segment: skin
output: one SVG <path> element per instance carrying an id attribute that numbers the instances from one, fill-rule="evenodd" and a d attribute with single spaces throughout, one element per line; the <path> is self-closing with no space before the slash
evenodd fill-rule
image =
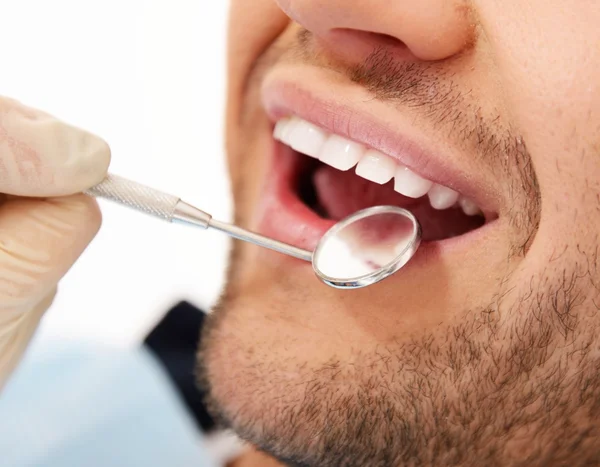
<path id="1" fill-rule="evenodd" d="M 323 72 L 315 86 L 362 88 L 372 95 L 374 104 L 391 124 L 409 121 L 435 143 L 452 149 L 447 156 L 474 175 L 496 201 L 498 220 L 493 232 L 453 261 L 431 261 L 370 288 L 341 293 L 315 281 L 309 268 L 283 267 L 274 255 L 247 244 L 235 244 L 226 291 L 210 319 L 199 355 L 199 380 L 209 389 L 212 413 L 256 448 L 236 465 L 268 465 L 264 455 L 287 465 L 312 466 L 469 465 L 588 465 L 600 462 L 600 372 L 600 271 L 599 266 L 600 192 L 600 6 L 594 1 L 561 2 L 557 0 L 456 1 L 312 0 L 232 0 L 230 17 L 227 150 L 238 224 L 251 229 L 258 225 L 257 207 L 268 170 L 271 125 L 260 102 L 261 85 L 272 75 L 293 68 L 298 75 Z M 373 31 L 366 56 L 349 46 L 348 37 L 363 45 L 367 39 L 356 31 Z M 343 39 L 331 32 L 338 27 L 347 29 Z M 401 92 L 402 84 L 410 80 L 415 85 Z M 397 55 L 381 53 L 391 48 L 402 51 Z"/>

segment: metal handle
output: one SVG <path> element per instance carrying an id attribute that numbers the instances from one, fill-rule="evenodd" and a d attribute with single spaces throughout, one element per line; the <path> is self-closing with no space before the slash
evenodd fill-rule
<path id="1" fill-rule="evenodd" d="M 110 173 L 105 180 L 84 192 L 91 196 L 107 199 L 125 205 L 142 212 L 148 214 L 161 218 L 170 222 L 174 219 L 177 206 L 180 201 L 178 197 L 164 193 L 160 191 Z"/>
<path id="2" fill-rule="evenodd" d="M 253 243 L 310 262 L 313 253 L 240 228 L 233 225 L 213 220 L 211 215 L 183 201 L 179 197 L 171 195 L 113 174 L 109 174 L 104 181 L 83 192 L 90 196 L 104 198 L 132 208 L 147 214 L 172 222 L 177 222 L 192 225 L 206 229 L 212 227 L 238 239 Z"/>

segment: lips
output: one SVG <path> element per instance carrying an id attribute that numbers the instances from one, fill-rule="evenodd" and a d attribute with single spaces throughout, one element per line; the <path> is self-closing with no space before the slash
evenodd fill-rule
<path id="1" fill-rule="evenodd" d="M 334 222 L 357 210 L 374 205 L 394 205 L 410 209 L 420 221 L 428 248 L 447 248 L 453 245 L 463 244 L 489 226 L 497 217 L 488 198 L 480 195 L 480 187 L 465 183 L 469 176 L 443 162 L 436 167 L 436 159 L 427 157 L 428 151 L 421 145 L 404 139 L 397 135 L 389 136 L 389 129 L 384 128 L 387 138 L 382 137 L 382 132 L 373 131 L 373 122 L 366 122 L 361 131 L 356 131 L 356 121 L 351 125 L 340 125 L 340 119 L 332 118 L 335 103 L 319 101 L 309 93 L 277 84 L 263 94 L 265 108 L 273 123 L 273 137 L 272 171 L 265 187 L 260 213 L 260 231 L 281 240 L 311 250 L 321 237 Z M 385 150 L 394 139 L 402 142 L 401 151 Z M 349 114 L 347 108 L 339 107 L 341 116 Z M 362 137 L 354 139 L 349 136 L 349 132 Z"/>
<path id="2" fill-rule="evenodd" d="M 394 191 L 409 198 L 419 198 L 427 195 L 432 208 L 442 210 L 455 206 L 460 206 L 466 215 L 473 216 L 481 212 L 476 203 L 452 189 L 423 178 L 407 167 L 398 163 L 391 157 L 386 155 L 381 152 L 337 135 L 328 133 L 315 125 L 296 117 L 278 119 L 274 132 L 275 138 L 300 153 L 315 158 L 340 171 L 347 171 L 355 167 L 355 173 L 359 176 L 374 183 L 382 185 L 394 180 Z"/>

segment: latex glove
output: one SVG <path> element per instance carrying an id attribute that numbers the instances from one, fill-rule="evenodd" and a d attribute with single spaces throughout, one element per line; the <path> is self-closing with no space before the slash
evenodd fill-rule
<path id="1" fill-rule="evenodd" d="M 9 375 L 19 361 L 44 312 L 52 303 L 58 283 L 96 234 L 101 224 L 100 212 L 94 199 L 79 193 L 104 179 L 110 162 L 110 149 L 103 140 L 87 132 L 60 121 L 45 113 L 25 106 L 17 101 L 0 96 L 0 390 L 4 385 Z"/>

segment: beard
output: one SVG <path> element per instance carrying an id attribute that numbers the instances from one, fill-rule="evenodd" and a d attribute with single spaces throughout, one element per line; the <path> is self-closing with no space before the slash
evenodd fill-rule
<path id="1" fill-rule="evenodd" d="M 574 272 L 569 283 L 548 284 L 548 276 L 532 280 L 532 294 L 520 298 L 498 317 L 500 300 L 486 309 L 462 313 L 461 323 L 442 327 L 408 341 L 379 344 L 370 349 L 354 350 L 351 360 L 334 358 L 316 366 L 309 361 L 278 361 L 271 356 L 265 358 L 230 328 L 236 319 L 228 319 L 229 310 L 235 310 L 243 300 L 231 286 L 209 318 L 203 333 L 199 362 L 199 380 L 208 394 L 208 408 L 223 427 L 233 429 L 241 437 L 289 466 L 490 465 L 593 465 L 600 462 L 597 421 L 600 410 L 600 372 L 596 321 L 582 318 L 598 308 L 584 299 Z M 253 396 L 232 412 L 228 395 L 213 391 L 212 378 L 222 364 L 236 368 L 230 384 L 247 386 L 243 392 Z"/>
<path id="2" fill-rule="evenodd" d="M 204 326 L 197 378 L 208 394 L 208 408 L 220 424 L 289 466 L 500 465 L 587 465 L 600 463 L 599 423 L 600 365 L 597 340 L 600 287 L 597 241 L 588 243 L 556 245 L 556 253 L 549 252 L 547 265 L 534 271 L 516 267 L 499 280 L 486 306 L 449 311 L 453 318 L 409 336 L 358 346 L 341 342 L 348 350 L 311 360 L 301 336 L 310 336 L 310 330 L 296 335 L 297 328 L 277 320 L 291 309 L 299 314 L 306 305 L 301 285 L 285 274 L 268 273 L 269 283 L 248 297 L 247 280 L 242 273 L 249 246 L 236 243 L 231 256 L 229 279 L 223 296 Z M 504 170 L 512 172 L 514 204 L 509 221 L 515 232 L 507 262 L 530 254 L 540 222 L 540 191 L 523 138 L 493 133 L 489 145 L 503 148 Z M 253 190 L 249 177 L 233 176 L 237 224 L 247 224 Z M 377 76 L 386 76 L 386 87 L 390 82 L 389 61 L 376 56 L 377 62 L 351 72 L 354 82 L 377 89 Z M 410 98 L 416 99 L 419 87 L 431 98 L 424 70 L 395 69 L 403 81 L 412 81 Z M 247 155 L 257 115 L 250 111 L 238 128 Z M 240 153 L 238 174 L 251 174 L 250 161 Z M 262 322 L 274 331 L 261 341 L 253 336 Z M 476 135 L 483 142 L 481 129 L 462 132 Z"/>

